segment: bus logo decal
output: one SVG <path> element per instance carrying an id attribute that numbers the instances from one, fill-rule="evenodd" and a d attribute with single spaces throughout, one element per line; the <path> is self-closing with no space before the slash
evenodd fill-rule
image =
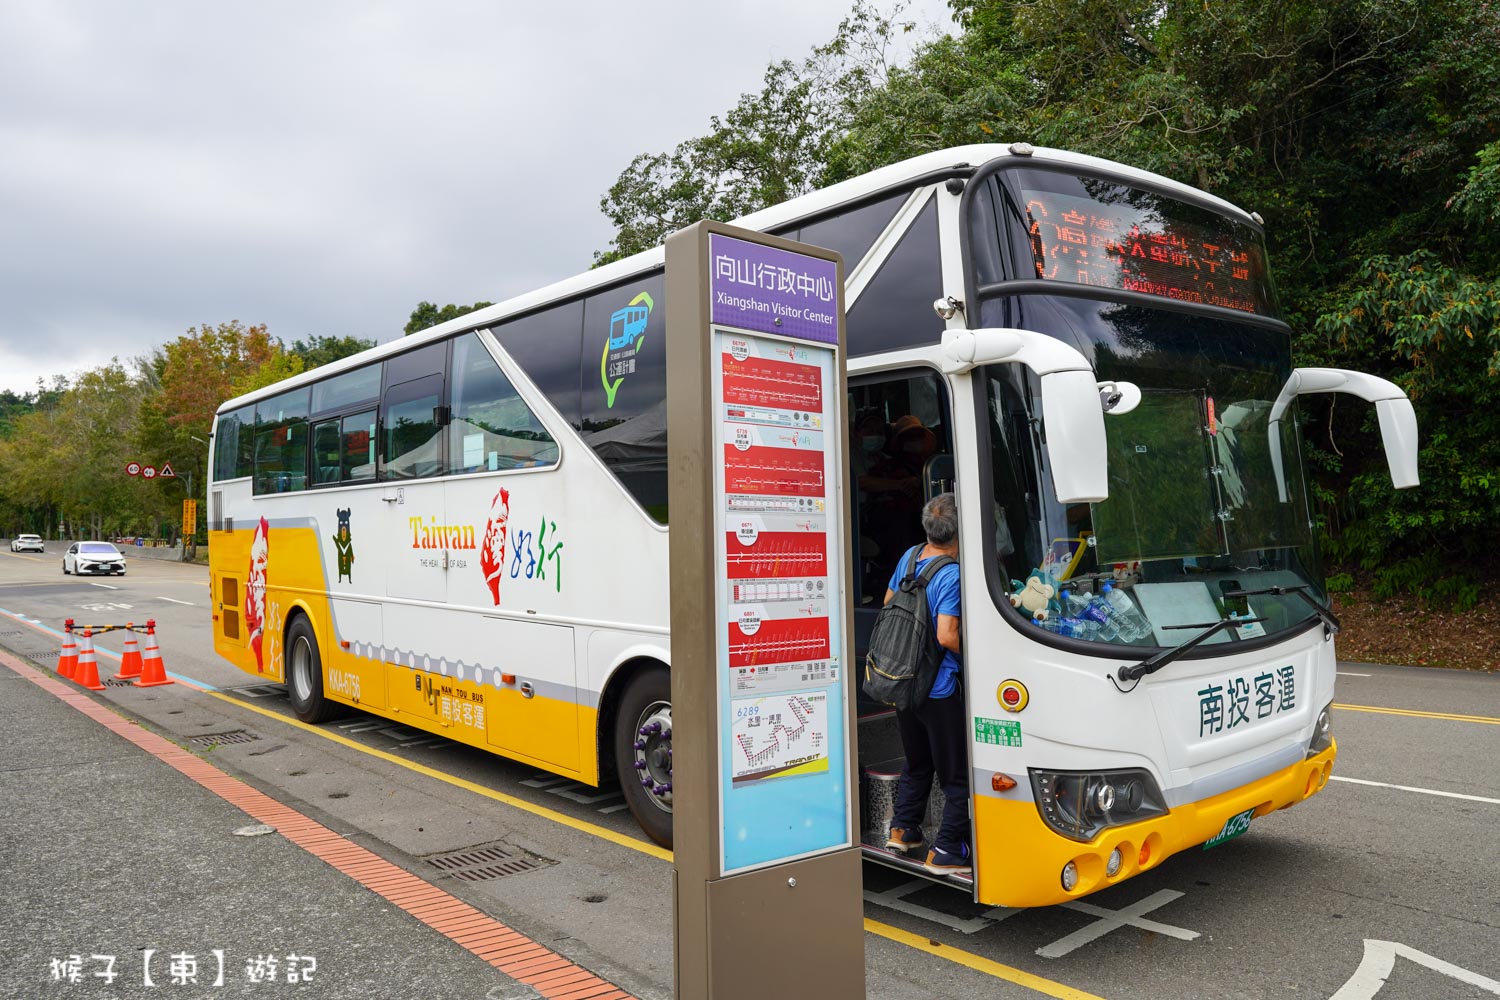
<path id="1" fill-rule="evenodd" d="M 452 525 L 439 523 L 435 517 L 429 516 L 424 524 L 422 516 L 410 516 L 407 521 L 413 532 L 412 539 L 412 549 L 475 549 L 475 532 L 473 525 Z"/>
<path id="2" fill-rule="evenodd" d="M 480 564 L 494 604 L 497 608 L 501 603 L 500 588 L 506 552 L 507 526 L 509 511 L 509 491 L 502 486 L 494 497 L 488 517 L 480 558 Z"/>
<path id="3" fill-rule="evenodd" d="M 352 564 L 355 558 L 352 548 L 352 539 L 350 529 L 351 507 L 335 510 L 338 520 L 338 529 L 333 538 L 337 555 L 338 581 L 343 583 L 345 576 L 352 585 Z"/>
<path id="4" fill-rule="evenodd" d="M 259 520 L 252 540 L 244 601 L 244 616 L 248 631 L 249 643 L 256 659 L 258 672 L 264 673 L 263 637 L 265 624 L 265 603 L 267 580 L 269 523 L 263 515 Z"/>
<path id="5" fill-rule="evenodd" d="M 648 292 L 640 292 L 624 307 L 615 311 L 610 318 L 610 329 L 601 360 L 601 380 L 606 393 L 607 408 L 613 407 L 617 390 L 627 375 L 635 372 L 637 358 L 642 346 L 654 301 Z"/>

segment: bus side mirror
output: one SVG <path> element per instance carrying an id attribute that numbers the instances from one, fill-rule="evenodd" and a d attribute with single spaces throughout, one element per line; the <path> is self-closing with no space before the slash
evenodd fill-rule
<path id="1" fill-rule="evenodd" d="M 1268 422 L 1269 448 L 1280 501 L 1288 501 L 1281 442 L 1281 421 L 1292 401 L 1299 395 L 1322 392 L 1345 392 L 1374 403 L 1393 485 L 1397 489 L 1411 488 L 1419 484 L 1417 464 L 1419 437 L 1414 408 L 1402 388 L 1385 379 L 1354 371 L 1326 368 L 1298 368 L 1292 372 L 1273 405 Z"/>
<path id="2" fill-rule="evenodd" d="M 1019 363 L 1031 369 L 1040 377 L 1045 439 L 1055 492 L 1061 504 L 1100 502 L 1108 498 L 1107 452 L 1100 389 L 1089 361 L 1072 346 L 1047 335 L 1018 329 L 991 328 L 976 330 L 947 330 L 943 336 L 940 361 L 943 371 L 955 375 L 986 364 Z"/>

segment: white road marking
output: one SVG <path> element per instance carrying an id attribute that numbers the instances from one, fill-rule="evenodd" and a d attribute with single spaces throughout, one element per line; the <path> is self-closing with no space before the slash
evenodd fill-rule
<path id="1" fill-rule="evenodd" d="M 1380 787 L 1417 793 L 1496 805 L 1500 805 L 1500 798 L 1494 798 L 1416 787 L 1400 785 L 1368 780 L 1332 775 L 1330 780 L 1375 787 Z"/>
<path id="2" fill-rule="evenodd" d="M 187 606 L 196 606 L 191 602 L 183 601 L 162 596 L 158 596 L 157 599 Z"/>
<path id="3" fill-rule="evenodd" d="M 1378 993 L 1392 973 L 1398 956 L 1406 958 L 1430 970 L 1496 995 L 1500 997 L 1500 982 L 1451 964 L 1401 943 L 1366 939 L 1362 961 L 1356 971 L 1330 1000 L 1370 1000 Z"/>
<path id="4" fill-rule="evenodd" d="M 1145 919 L 1141 916 L 1185 895 L 1175 890 L 1161 890 L 1118 911 L 1111 911 L 1093 904 L 1078 901 L 1061 904 L 1064 908 L 1098 917 L 1097 921 L 1037 950 L 1035 954 L 1047 958 L 1060 958 L 1085 944 L 1092 942 L 1113 930 L 1127 925 L 1187 941 L 1195 940 L 1201 935 L 1197 932 Z"/>
<path id="5" fill-rule="evenodd" d="M 1343 676 L 1367 678 L 1373 675 L 1366 673 L 1361 673 L 1338 671 L 1337 676 Z"/>
<path id="6" fill-rule="evenodd" d="M 104 589 L 115 590 L 121 589 L 115 586 L 114 586 L 91 581 L 90 585 Z"/>
<path id="7" fill-rule="evenodd" d="M 1020 911 L 997 907 L 975 917 L 965 919 L 907 901 L 904 897 L 921 889 L 933 886 L 933 882 L 923 879 L 913 879 L 891 889 L 878 893 L 866 890 L 863 895 L 867 902 L 933 922 L 965 934 L 972 934 Z"/>

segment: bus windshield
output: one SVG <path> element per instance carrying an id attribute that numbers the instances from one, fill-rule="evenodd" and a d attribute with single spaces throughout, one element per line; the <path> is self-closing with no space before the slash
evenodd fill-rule
<path id="1" fill-rule="evenodd" d="M 1051 490 L 1050 460 L 1067 460 L 1043 449 L 1036 384 L 1012 366 L 994 366 L 986 371 L 995 547 L 1009 593 L 1023 592 L 1034 577 L 1038 593 L 1053 589 L 1044 609 L 1036 593 L 1023 603 L 1035 626 L 1068 637 L 1116 645 L 1165 648 L 1182 644 L 1207 626 L 1231 615 L 1265 620 L 1217 634 L 1209 643 L 1240 643 L 1302 626 L 1325 597 L 1302 468 L 1302 452 L 1295 416 L 1275 424 L 1288 480 L 1283 501 L 1272 464 L 1270 410 L 1291 370 L 1289 336 L 1278 323 L 1237 321 L 1222 309 L 1197 311 L 1115 292 L 1133 292 L 1128 242 L 1105 240 L 1090 258 L 1069 250 L 1078 283 L 1105 287 L 1096 297 L 1073 287 L 1060 294 L 1036 294 L 1036 278 L 1048 279 L 1035 255 L 1054 261 L 1061 251 L 1036 225 L 1040 213 L 1103 232 L 1124 230 L 1154 246 L 1150 233 L 1173 232 L 1182 254 L 1164 254 L 1145 293 L 1153 298 L 1216 297 L 1253 316 L 1274 310 L 1274 294 L 1255 269 L 1264 256 L 1252 231 L 1225 218 L 1216 236 L 1212 214 L 1114 184 L 1057 175 L 1035 183 L 1030 172 L 1000 197 L 1011 204 L 1006 232 L 1013 258 L 1038 270 L 1012 272 L 1030 283 L 1023 294 L 1006 294 L 1004 281 L 990 284 L 981 303 L 983 326 L 1021 326 L 1064 338 L 1091 356 L 1099 378 L 1131 381 L 1143 391 L 1135 411 L 1106 417 L 1110 497 L 1102 503 L 1061 505 Z M 1067 189 L 1072 193 L 1034 197 L 1040 188 Z M 1102 195 L 1092 214 L 1086 196 Z M 1190 229 L 1172 223 L 1190 217 Z"/>

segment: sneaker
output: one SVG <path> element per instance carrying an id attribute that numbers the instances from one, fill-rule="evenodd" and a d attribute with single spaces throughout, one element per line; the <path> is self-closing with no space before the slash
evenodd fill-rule
<path id="1" fill-rule="evenodd" d="M 921 828 L 915 828 L 909 831 L 900 827 L 892 827 L 885 845 L 887 849 L 904 852 L 916 850 L 925 845 Z"/>
<path id="2" fill-rule="evenodd" d="M 972 865 L 967 844 L 962 844 L 959 852 L 951 853 L 939 850 L 935 848 L 929 852 L 924 867 L 928 872 L 939 875 L 972 874 Z"/>

